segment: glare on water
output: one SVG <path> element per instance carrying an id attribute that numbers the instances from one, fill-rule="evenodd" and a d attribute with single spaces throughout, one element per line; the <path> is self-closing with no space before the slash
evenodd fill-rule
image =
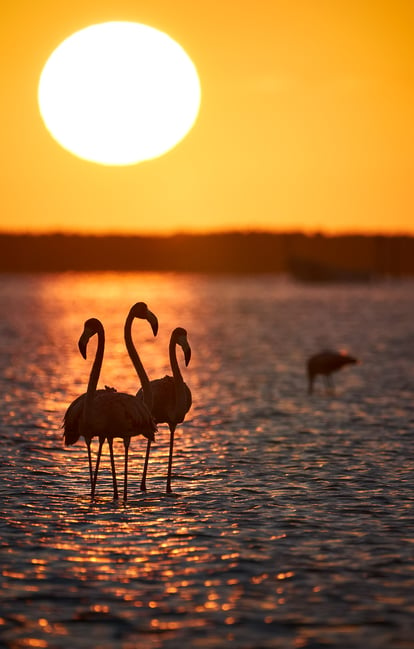
<path id="1" fill-rule="evenodd" d="M 412 282 L 359 285 L 303 286 L 275 276 L 248 277 L 125 273 L 67 274 L 1 277 L 0 370 L 1 529 L 2 547 L 0 636 L 5 647 L 155 648 L 194 647 L 326 647 L 344 648 L 411 646 L 414 575 L 413 470 L 414 374 Z M 146 440 L 137 436 L 131 443 L 128 505 L 114 502 L 107 447 L 98 479 L 97 500 L 91 504 L 86 448 L 83 442 L 64 448 L 61 425 L 66 407 L 85 390 L 95 349 L 91 340 L 86 362 L 76 346 L 86 318 L 97 317 L 105 324 L 106 349 L 100 382 L 134 394 L 140 386 L 122 340 L 124 320 L 132 303 L 143 300 L 158 317 L 160 328 L 156 339 L 145 321 L 134 322 L 133 337 L 150 379 L 169 374 L 168 340 L 174 326 L 186 327 L 192 350 L 191 363 L 182 372 L 193 393 L 193 405 L 184 423 L 177 428 L 173 468 L 173 496 L 165 495 L 169 433 L 161 424 L 151 455 L 146 494 L 139 490 Z M 335 394 L 328 394 L 320 377 L 313 395 L 308 396 L 304 363 L 310 354 L 331 347 L 347 350 L 362 361 L 335 374 Z M 123 444 L 115 444 L 118 476 L 123 471 Z"/>

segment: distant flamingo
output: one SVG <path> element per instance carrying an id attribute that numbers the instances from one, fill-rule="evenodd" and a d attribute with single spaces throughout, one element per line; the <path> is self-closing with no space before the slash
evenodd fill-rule
<path id="1" fill-rule="evenodd" d="M 124 475 L 124 502 L 127 497 L 128 452 L 131 437 L 141 434 L 153 441 L 156 427 L 147 405 L 133 395 L 117 392 L 114 388 L 96 389 L 102 364 L 105 340 L 103 324 L 94 317 L 85 322 L 84 331 L 79 340 L 79 347 L 81 354 L 85 359 L 88 341 L 93 335 L 98 334 L 98 343 L 95 358 L 90 375 L 87 392 L 76 399 L 69 407 L 64 418 L 64 436 L 66 445 L 73 445 L 82 435 L 85 439 L 88 450 L 89 469 L 91 480 L 91 498 L 94 496 L 102 448 L 107 438 L 110 451 L 114 493 L 114 498 L 118 499 L 118 494 L 113 449 L 113 439 L 120 436 L 124 441 L 125 454 Z M 131 331 L 133 318 L 149 320 L 155 336 L 158 329 L 158 323 L 154 314 L 150 312 L 146 304 L 141 302 L 134 305 L 129 312 L 125 325 L 125 332 Z M 134 353 L 134 366 L 144 387 L 146 374 L 131 338 L 130 343 Z M 99 437 L 99 446 L 94 475 L 92 473 L 92 466 L 90 445 L 93 437 Z"/>
<path id="2" fill-rule="evenodd" d="M 167 423 L 170 430 L 170 440 L 166 492 L 171 494 L 171 480 L 174 437 L 176 426 L 183 421 L 192 404 L 192 397 L 190 389 L 184 381 L 178 363 L 176 353 L 176 345 L 181 346 L 184 354 L 185 365 L 188 366 L 191 356 L 191 349 L 187 337 L 187 331 L 179 326 L 172 332 L 169 345 L 169 358 L 173 376 L 167 375 L 160 379 L 152 380 L 150 384 L 152 391 L 153 404 L 151 410 L 153 416 L 156 423 Z M 147 448 L 141 485 L 141 490 L 146 491 L 146 477 L 151 445 L 151 441 L 148 437 Z M 145 399 L 144 389 L 140 389 L 136 396 Z"/>
<path id="3" fill-rule="evenodd" d="M 345 353 L 332 350 L 325 350 L 307 359 L 307 364 L 308 386 L 308 392 L 310 395 L 313 391 L 313 383 L 316 376 L 318 374 L 324 375 L 327 389 L 334 389 L 333 380 L 331 374 L 346 365 L 358 363 L 357 359 Z"/>

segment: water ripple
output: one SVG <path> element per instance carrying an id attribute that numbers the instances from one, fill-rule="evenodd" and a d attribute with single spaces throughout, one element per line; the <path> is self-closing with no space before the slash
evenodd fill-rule
<path id="1" fill-rule="evenodd" d="M 8 276 L 0 287 L 0 302 L 5 319 L 0 334 L 0 380 L 3 396 L 0 406 L 1 590 L 0 639 L 3 647 L 131 649 L 142 645 L 151 649 L 227 647 L 241 649 L 291 648 L 380 649 L 412 646 L 414 570 L 413 421 L 414 352 L 406 342 L 413 340 L 412 286 L 407 283 L 351 288 L 289 286 L 273 277 L 250 278 L 131 274 Z M 152 377 L 168 372 L 166 351 L 171 327 L 180 324 L 188 329 L 194 357 L 185 372 L 195 400 L 185 424 L 177 429 L 172 496 L 165 494 L 169 432 L 161 425 L 152 454 L 146 493 L 138 491 L 146 440 L 135 438 L 130 447 L 130 498 L 126 505 L 112 501 L 112 483 L 107 451 L 103 459 L 95 502 L 90 502 L 86 446 L 63 447 L 61 421 L 67 404 L 86 387 L 87 367 L 75 349 L 84 318 L 94 315 L 104 320 L 110 343 L 104 367 L 105 382 L 133 392 L 137 383 L 123 351 L 122 327 L 127 309 L 136 300 L 144 298 L 158 316 L 161 329 L 156 343 L 144 335 L 139 349 Z M 306 393 L 304 366 L 305 355 L 326 342 L 351 349 L 364 359 L 362 365 L 338 375 L 336 395 L 327 395 L 320 383 L 311 399 Z M 122 477 L 123 446 L 115 443 L 118 472 Z"/>

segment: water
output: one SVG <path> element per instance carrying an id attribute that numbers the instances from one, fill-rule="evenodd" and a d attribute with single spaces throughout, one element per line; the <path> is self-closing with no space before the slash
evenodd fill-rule
<path id="1" fill-rule="evenodd" d="M 414 396 L 414 284 L 409 281 L 374 285 L 302 286 L 275 276 L 251 277 L 98 273 L 0 277 L 0 371 L 1 529 L 0 645 L 7 648 L 155 649 L 227 647 L 241 649 L 282 648 L 405 649 L 413 646 L 414 581 L 413 452 Z M 159 318 L 160 330 L 155 341 L 147 322 L 134 323 L 133 336 L 151 379 L 168 373 L 167 349 L 170 332 L 176 325 L 187 328 L 193 356 L 183 374 L 193 393 L 193 406 L 184 424 L 177 429 L 172 497 L 165 494 L 169 429 L 161 425 L 151 458 L 146 495 L 138 491 L 146 440 L 135 437 L 131 444 L 128 504 L 114 503 L 107 448 L 99 477 L 96 502 L 90 502 L 86 449 L 83 442 L 66 449 L 62 442 L 61 419 L 68 404 L 85 389 L 91 360 L 83 361 L 76 347 L 86 317 L 99 317 L 106 326 L 107 344 L 101 382 L 132 393 L 139 387 L 123 345 L 122 326 L 131 304 L 144 299 Z M 363 363 L 345 368 L 335 376 L 336 394 L 327 394 L 319 378 L 313 396 L 307 396 L 304 363 L 308 355 L 327 347 L 345 348 Z M 123 446 L 116 442 L 118 474 L 122 477 Z"/>

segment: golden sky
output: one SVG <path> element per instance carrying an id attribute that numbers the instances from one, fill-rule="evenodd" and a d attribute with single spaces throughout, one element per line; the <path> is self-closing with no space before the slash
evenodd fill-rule
<path id="1" fill-rule="evenodd" d="M 414 2 L 410 0 L 70 0 L 5 0 L 0 8 L 1 95 L 0 100 L 1 230 L 32 231 L 155 233 L 245 229 L 414 233 Z M 138 21 L 164 31 L 181 44 L 197 67 L 203 89 L 200 114 L 192 130 L 174 149 L 157 159 L 125 167 L 104 166 L 81 160 L 57 145 L 41 121 L 37 103 L 37 87 L 41 70 L 51 52 L 69 35 L 89 25 L 112 20 Z"/>

